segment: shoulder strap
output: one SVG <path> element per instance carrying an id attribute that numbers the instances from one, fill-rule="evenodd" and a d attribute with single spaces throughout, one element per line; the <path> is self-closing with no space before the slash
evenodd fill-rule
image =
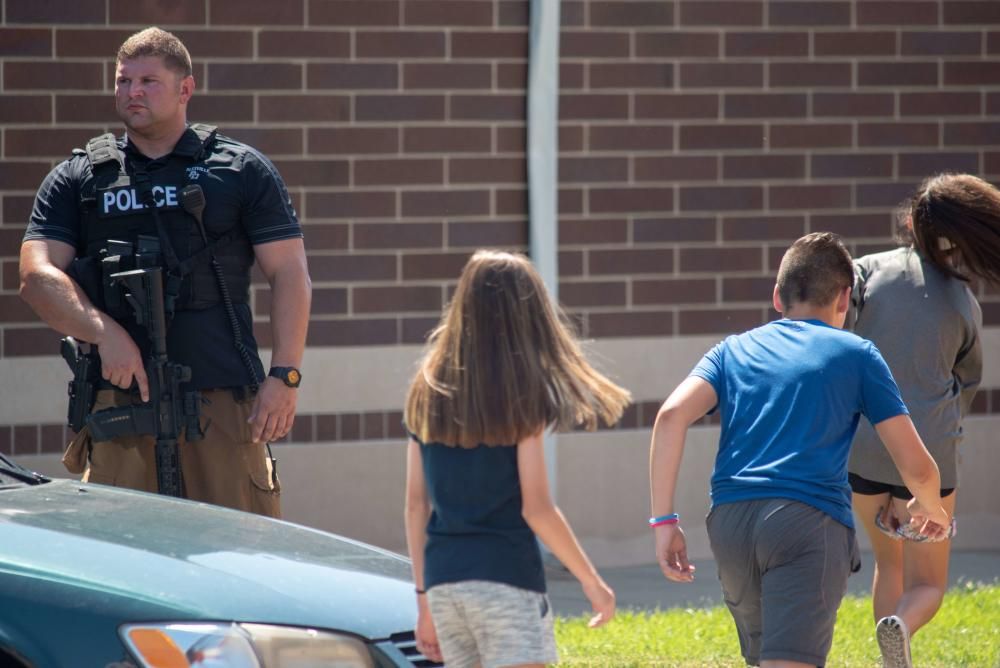
<path id="1" fill-rule="evenodd" d="M 92 169 L 96 170 L 100 166 L 107 163 L 113 162 L 117 163 L 119 170 L 124 170 L 124 157 L 118 146 L 116 137 L 110 133 L 106 133 L 88 140 L 85 150 L 91 165 Z"/>
<path id="2" fill-rule="evenodd" d="M 190 127 L 204 144 L 207 144 L 217 133 L 217 126 L 199 123 L 194 123 Z"/>
<path id="3" fill-rule="evenodd" d="M 126 175 L 124 154 L 118 146 L 116 137 L 111 133 L 106 133 L 92 138 L 88 141 L 84 150 L 74 149 L 74 155 L 86 155 L 90 164 L 92 174 L 96 177 L 100 171 L 106 171 L 101 179 L 109 177 L 108 173 L 112 167 L 121 179 Z M 83 239 L 88 239 L 88 220 L 85 215 L 81 220 L 81 234 Z M 90 181 L 90 191 L 82 196 L 81 207 L 93 197 L 94 182 Z"/>
<path id="4" fill-rule="evenodd" d="M 200 159 L 203 154 L 214 140 L 217 134 L 217 126 L 199 123 L 191 124 L 190 128 L 197 136 L 201 143 L 199 153 L 195 158 Z"/>

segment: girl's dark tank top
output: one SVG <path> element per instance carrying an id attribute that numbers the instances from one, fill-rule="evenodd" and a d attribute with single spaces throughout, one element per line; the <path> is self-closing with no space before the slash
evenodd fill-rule
<path id="1" fill-rule="evenodd" d="M 426 483 L 433 510 L 427 528 L 427 541 L 425 551 L 425 587 L 469 580 L 484 580 L 502 583 L 538 592 L 546 592 L 546 585 L 539 546 L 533 532 L 522 516 L 522 500 L 517 461 L 517 446 L 480 446 L 473 448 L 454 447 L 438 443 L 424 444 L 410 434 L 420 446 Z"/>

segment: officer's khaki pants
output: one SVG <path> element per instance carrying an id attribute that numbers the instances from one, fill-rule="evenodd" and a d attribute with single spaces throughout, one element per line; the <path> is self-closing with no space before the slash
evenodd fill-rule
<path id="1" fill-rule="evenodd" d="M 252 399 L 237 401 L 229 390 L 202 391 L 201 426 L 206 435 L 200 441 L 186 442 L 183 432 L 179 439 L 178 451 L 182 474 L 184 494 L 187 498 L 273 517 L 280 517 L 280 485 L 274 465 L 265 444 L 251 442 L 251 426 L 247 421 L 251 411 Z M 155 439 L 150 436 L 133 436 L 90 444 L 89 463 L 83 477 L 84 481 L 153 492 L 158 489 L 155 462 Z M 94 411 L 129 402 L 129 394 L 105 389 L 98 393 Z"/>

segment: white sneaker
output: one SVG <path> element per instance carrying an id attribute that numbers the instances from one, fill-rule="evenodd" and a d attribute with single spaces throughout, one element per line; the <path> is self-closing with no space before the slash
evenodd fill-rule
<path id="1" fill-rule="evenodd" d="M 882 618 L 876 625 L 876 634 L 882 657 L 883 668 L 913 668 L 910 652 L 909 631 L 901 618 L 895 615 Z"/>

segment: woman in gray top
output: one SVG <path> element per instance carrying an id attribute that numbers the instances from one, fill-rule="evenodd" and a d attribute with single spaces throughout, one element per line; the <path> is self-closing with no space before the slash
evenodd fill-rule
<path id="1" fill-rule="evenodd" d="M 1000 284 L 1000 191 L 978 177 L 962 174 L 944 174 L 927 179 L 900 213 L 903 248 L 857 258 L 854 302 L 857 310 L 856 333 L 874 342 L 888 363 L 919 433 L 940 468 L 944 508 L 953 517 L 957 483 L 957 447 L 962 437 L 962 418 L 967 414 L 981 378 L 981 310 L 967 283 L 973 278 Z M 859 426 L 848 465 L 854 507 L 871 540 L 876 562 L 872 594 L 877 635 L 885 668 L 910 668 L 909 636 L 932 618 L 940 605 L 946 588 L 950 541 L 928 542 L 903 538 L 890 529 L 907 526 L 907 502 L 913 503 L 887 452 L 869 424 Z"/>

